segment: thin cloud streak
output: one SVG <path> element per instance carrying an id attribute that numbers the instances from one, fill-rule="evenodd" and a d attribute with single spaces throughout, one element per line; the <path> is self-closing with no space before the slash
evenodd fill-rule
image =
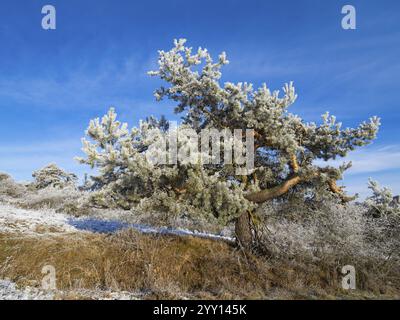
<path id="1" fill-rule="evenodd" d="M 50 163 L 54 163 L 66 170 L 76 173 L 81 177 L 88 168 L 79 164 L 78 164 L 74 157 L 81 154 L 81 145 L 80 141 L 68 140 L 63 140 L 59 141 L 54 141 L 42 142 L 34 144 L 24 145 L 25 144 L 16 145 L 2 146 L 0 149 L 0 172 L 4 172 L 12 175 L 17 180 L 30 180 L 32 172 Z"/>
<path id="2" fill-rule="evenodd" d="M 352 175 L 381 172 L 384 171 L 400 169 L 400 145 L 390 145 L 392 146 L 387 146 L 376 149 L 372 148 L 366 148 L 355 151 L 351 153 L 346 157 L 332 161 L 324 162 L 326 161 L 317 161 L 316 163 L 320 165 L 332 165 L 337 167 L 344 162 L 352 161 L 352 167 L 346 171 L 346 175 Z"/>
<path id="3" fill-rule="evenodd" d="M 82 61 L 82 67 L 69 72 L 69 70 L 60 76 L 56 71 L 48 71 L 46 75 L 40 77 L 21 75 L 17 75 L 12 77 L 0 78 L 0 96 L 4 99 L 9 99 L 11 102 L 21 104 L 28 104 L 33 107 L 48 108 L 66 108 L 70 109 L 79 108 L 86 108 L 102 106 L 104 103 L 125 104 L 129 97 L 135 94 L 134 88 L 139 86 L 143 80 L 148 78 L 146 73 L 150 63 L 141 64 L 132 57 L 126 59 L 122 65 L 117 65 L 110 61 L 102 62 L 97 69 L 89 72 L 84 70 L 85 63 Z"/>

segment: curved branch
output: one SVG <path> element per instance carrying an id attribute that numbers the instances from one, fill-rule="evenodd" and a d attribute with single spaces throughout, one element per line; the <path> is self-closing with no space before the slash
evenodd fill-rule
<path id="1" fill-rule="evenodd" d="M 178 194 L 179 195 L 185 194 L 187 191 L 187 189 L 183 188 L 179 188 L 175 187 L 174 189 L 173 187 L 174 192 Z"/>
<path id="2" fill-rule="evenodd" d="M 293 187 L 303 181 L 301 177 L 297 175 L 296 175 L 277 186 L 269 189 L 266 189 L 256 192 L 245 195 L 245 198 L 250 201 L 257 203 L 261 203 L 266 201 L 280 196 L 284 194 L 290 190 Z"/>
<path id="3" fill-rule="evenodd" d="M 329 180 L 328 183 L 328 185 L 331 191 L 339 196 L 343 202 L 349 202 L 355 200 L 356 196 L 349 196 L 345 195 L 341 187 L 337 186 L 337 184 L 335 180 Z"/>
<path id="4" fill-rule="evenodd" d="M 295 154 L 292 154 L 290 157 L 290 165 L 294 173 L 297 173 L 299 170 L 300 169 L 297 158 Z"/>
<path id="5" fill-rule="evenodd" d="M 283 195 L 289 191 L 293 187 L 297 185 L 302 182 L 310 180 L 303 177 L 298 176 L 300 175 L 295 175 L 290 178 L 281 184 L 275 187 L 263 190 L 245 195 L 246 199 L 255 203 L 262 203 L 269 200 L 276 198 Z M 338 187 L 335 180 L 329 180 L 328 185 L 331 191 L 339 196 L 343 202 L 347 202 L 352 201 L 357 197 L 355 196 L 348 196 L 344 194 L 342 188 Z"/>

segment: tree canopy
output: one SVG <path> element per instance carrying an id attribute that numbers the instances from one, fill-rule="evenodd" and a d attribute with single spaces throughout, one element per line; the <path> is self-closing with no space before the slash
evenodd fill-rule
<path id="1" fill-rule="evenodd" d="M 149 118 L 138 127 L 128 131 L 128 126 L 119 122 L 113 108 L 101 119 L 92 120 L 86 133 L 90 140 L 83 139 L 85 158 L 79 158 L 80 162 L 98 168 L 100 174 L 94 178 L 94 188 L 99 190 L 97 200 L 127 207 L 135 204 L 160 210 L 184 211 L 205 216 L 223 223 L 234 220 L 251 211 L 260 203 L 283 196 L 290 191 L 323 190 L 343 201 L 351 200 L 336 183 L 352 163 L 345 163 L 338 168 L 329 165 L 321 166 L 321 160 L 327 161 L 346 156 L 348 152 L 365 145 L 375 139 L 380 123 L 379 118 L 373 117 L 354 128 L 345 128 L 329 113 L 323 114 L 321 123 L 307 122 L 288 110 L 298 99 L 292 82 L 285 84 L 282 92 L 272 91 L 264 84 L 256 90 L 251 83 L 221 83 L 222 67 L 229 63 L 223 51 L 215 61 L 206 49 L 200 48 L 196 51 L 186 45 L 186 39 L 175 40 L 173 49 L 159 52 L 158 69 L 148 73 L 163 80 L 164 84 L 155 91 L 156 100 L 169 99 L 176 103 L 175 112 L 182 115 L 182 122 L 175 128 L 169 128 L 164 119 Z M 188 148 L 193 151 L 192 144 L 202 144 L 181 133 L 188 130 L 200 134 L 206 130 L 230 131 L 251 129 L 254 145 L 254 168 L 246 173 L 238 175 L 236 169 L 241 165 L 234 163 L 216 163 L 186 162 L 179 159 L 175 162 L 159 163 L 149 160 L 155 156 L 167 158 L 171 156 L 162 146 L 168 133 L 175 132 L 180 148 Z M 220 153 L 227 151 L 224 144 Z"/>

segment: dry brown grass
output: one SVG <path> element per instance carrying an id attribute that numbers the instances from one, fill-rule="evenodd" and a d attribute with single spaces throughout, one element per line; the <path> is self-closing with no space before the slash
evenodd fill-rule
<path id="1" fill-rule="evenodd" d="M 284 264 L 249 254 L 245 254 L 230 244 L 218 241 L 186 237 L 143 235 L 131 230 L 127 230 L 111 236 L 87 234 L 63 235 L 41 238 L 20 238 L 4 234 L 0 236 L 0 278 L 9 278 L 21 285 L 39 286 L 42 278 L 41 269 L 44 265 L 50 264 L 56 268 L 57 286 L 61 290 L 88 289 L 121 290 L 140 293 L 145 298 L 151 299 L 160 298 L 176 299 L 185 298 L 212 299 L 244 299 L 289 298 L 294 299 L 348 297 L 347 293 L 338 289 L 341 277 L 334 268 L 325 268 L 288 262 Z M 350 297 L 372 297 L 374 292 L 357 292 Z"/>

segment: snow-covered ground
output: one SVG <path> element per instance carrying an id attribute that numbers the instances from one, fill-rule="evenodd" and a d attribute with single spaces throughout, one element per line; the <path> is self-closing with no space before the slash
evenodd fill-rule
<path id="1" fill-rule="evenodd" d="M 185 229 L 177 229 L 166 227 L 154 227 L 146 225 L 134 223 L 130 223 L 124 222 L 117 220 L 113 220 L 93 218 L 69 218 L 68 221 L 69 224 L 79 230 L 81 230 L 99 233 L 112 233 L 123 229 L 130 228 L 134 229 L 142 233 L 153 234 L 166 234 L 184 236 L 192 236 L 205 238 L 218 240 L 235 241 L 232 237 L 201 232 L 197 231 L 193 231 Z"/>
<path id="2" fill-rule="evenodd" d="M 5 234 L 17 234 L 23 237 L 44 237 L 59 234 L 72 236 L 76 233 L 113 233 L 119 230 L 127 228 L 132 228 L 142 233 L 161 234 L 167 234 L 183 236 L 191 236 L 228 241 L 233 241 L 234 239 L 225 235 L 218 235 L 181 229 L 176 229 L 164 227 L 154 227 L 136 223 L 131 223 L 118 219 L 114 216 L 89 217 L 75 218 L 69 215 L 55 212 L 54 210 L 28 210 L 17 208 L 11 205 L 0 203 L 0 233 Z M 58 299 L 63 296 L 74 295 L 84 298 L 97 299 L 111 299 L 115 300 L 138 299 L 140 295 L 127 292 L 93 291 L 84 290 L 73 292 L 60 292 L 62 291 L 51 292 L 32 287 L 18 288 L 12 281 L 0 279 L 0 300 L 45 300 Z"/>
<path id="3" fill-rule="evenodd" d="M 232 237 L 182 229 L 176 229 L 165 227 L 158 228 L 141 224 L 133 223 L 129 223 L 114 219 L 116 218 L 108 219 L 106 217 L 100 218 L 75 218 L 61 213 L 57 213 L 52 210 L 26 210 L 13 207 L 9 205 L 0 205 L 0 232 L 16 233 L 21 233 L 25 235 L 34 235 L 38 234 L 38 230 L 41 230 L 40 234 L 57 232 L 58 233 L 84 232 L 107 233 L 111 233 L 128 228 L 132 228 L 142 233 L 167 234 L 185 236 L 192 236 L 213 239 L 217 240 L 234 241 Z"/>
<path id="4" fill-rule="evenodd" d="M 36 288 L 28 287 L 22 289 L 18 288 L 14 283 L 8 280 L 0 280 L 0 300 L 52 300 L 54 297 L 54 293 L 42 290 Z"/>
<path id="5" fill-rule="evenodd" d="M 26 210 L 13 207 L 14 206 L 0 204 L 0 232 L 9 233 L 20 233 L 26 235 L 38 235 L 39 228 L 44 228 L 44 233 L 61 232 L 75 232 L 78 230 L 68 223 L 68 218 L 66 215 L 57 213 L 51 210 Z"/>
<path id="6" fill-rule="evenodd" d="M 81 299 L 110 300 L 135 300 L 140 299 L 140 295 L 122 291 L 116 292 L 112 291 L 92 290 L 59 291 L 54 291 L 44 290 L 32 287 L 18 288 L 16 284 L 8 280 L 0 280 L 0 300 L 48 300 L 61 299 L 64 297 L 80 297 Z"/>

